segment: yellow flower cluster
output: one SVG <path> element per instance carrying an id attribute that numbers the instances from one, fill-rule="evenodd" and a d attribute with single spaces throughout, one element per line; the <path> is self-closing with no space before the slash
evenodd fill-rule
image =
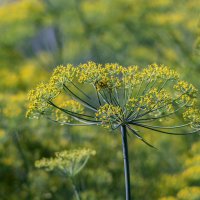
<path id="1" fill-rule="evenodd" d="M 38 168 L 44 168 L 48 171 L 56 170 L 60 171 L 64 174 L 70 177 L 72 177 L 79 173 L 83 168 L 87 162 L 90 156 L 92 156 L 96 154 L 97 153 L 93 150 L 84 148 L 83 149 L 71 150 L 67 151 L 63 151 L 55 153 L 55 157 L 49 158 L 44 158 L 35 162 L 35 166 Z"/>
<path id="2" fill-rule="evenodd" d="M 97 91 L 99 91 L 103 89 L 111 89 L 120 87 L 121 85 L 122 84 L 119 76 L 122 71 L 123 71 L 123 67 L 118 65 L 119 64 L 105 64 L 105 66 L 100 65 L 102 64 L 97 64 L 93 62 L 87 62 L 89 63 L 79 65 L 79 77 L 78 81 L 81 83 L 88 83 L 92 84 L 96 87 Z"/>
<path id="3" fill-rule="evenodd" d="M 141 83 L 147 84 L 148 82 L 159 81 L 157 82 L 162 82 L 168 80 L 178 80 L 179 76 L 177 72 L 173 70 L 166 66 L 162 65 L 152 64 L 140 71 L 138 70 L 138 66 L 131 66 L 122 70 L 123 71 L 123 75 L 122 79 L 125 84 L 125 87 L 128 88 L 130 87 L 131 89 L 138 85 L 143 84 Z"/>
<path id="4" fill-rule="evenodd" d="M 0 129 L 0 139 L 4 138 L 5 135 L 6 137 L 6 131 L 4 129 Z"/>
<path id="5" fill-rule="evenodd" d="M 190 186 L 192 187 L 185 187 L 179 191 L 176 197 L 174 197 L 172 196 L 159 198 L 159 200 L 198 200 L 200 196 L 200 191 L 199 187 L 195 186 Z"/>
<path id="6" fill-rule="evenodd" d="M 77 74 L 77 70 L 73 65 L 69 64 L 66 66 L 58 66 L 54 71 L 50 79 L 50 84 L 54 85 L 54 86 L 60 90 L 63 89 L 63 85 L 73 81 L 75 77 Z"/>
<path id="7" fill-rule="evenodd" d="M 22 1 L 17 1 L 12 3 L 8 3 L 0 7 L 0 18 L 3 19 L 0 23 L 7 23 L 18 22 L 20 21 L 29 19 L 29 18 L 37 16 L 39 14 L 44 11 L 44 7 L 40 1 L 36 0 L 20 0 Z M 22 11 L 19 14 L 18 10 Z M 31 16 L 30 14 L 31 12 Z"/>
<path id="8" fill-rule="evenodd" d="M 199 165 L 195 165 L 190 167 L 189 168 L 184 171 L 183 171 L 182 175 L 184 179 L 190 182 L 191 181 L 195 182 L 200 180 L 200 167 Z"/>
<path id="9" fill-rule="evenodd" d="M 67 109 L 65 110 L 70 111 L 77 113 L 82 114 L 84 110 L 84 107 L 78 102 L 74 100 L 70 100 L 66 101 L 59 106 L 63 109 Z M 67 115 L 67 114 L 58 109 L 56 111 L 56 120 L 60 122 L 62 125 L 62 123 L 71 122 L 73 121 L 73 117 L 71 115 Z"/>
<path id="10" fill-rule="evenodd" d="M 198 200 L 200 196 L 200 187 L 194 186 L 190 186 L 192 187 L 188 187 L 184 188 L 178 192 L 177 197 L 178 199 L 183 200 Z"/>
<path id="11" fill-rule="evenodd" d="M 128 111 L 134 110 L 136 108 L 136 104 L 138 101 L 138 99 L 137 99 L 133 97 L 131 98 L 127 101 L 126 107 Z"/>
<path id="12" fill-rule="evenodd" d="M 193 157 L 185 160 L 185 165 L 186 167 L 198 165 L 200 169 L 200 155 L 197 155 Z"/>
<path id="13" fill-rule="evenodd" d="M 186 121 L 191 122 L 191 126 L 195 128 L 199 128 L 200 126 L 200 110 L 197 108 L 192 107 L 188 108 L 183 114 L 183 117 Z"/>
<path id="14" fill-rule="evenodd" d="M 184 81 L 179 81 L 175 87 L 177 90 L 182 90 L 183 92 L 187 92 L 187 91 L 191 92 L 191 94 L 198 92 L 197 91 L 197 90 L 193 85 L 188 83 Z"/>
<path id="15" fill-rule="evenodd" d="M 0 101 L 1 107 L 2 105 L 1 111 L 4 116 L 4 117 L 9 118 L 15 118 L 20 116 L 24 110 L 24 107 L 26 96 L 24 93 L 19 93 L 17 94 L 5 94 L 1 96 L 0 97 Z"/>
<path id="16" fill-rule="evenodd" d="M 105 127 L 109 128 L 112 124 L 113 123 L 115 123 L 118 119 L 118 121 L 123 118 L 123 115 L 121 107 L 112 105 L 113 104 L 106 104 L 102 106 L 101 106 L 96 113 L 96 115 L 95 113 L 97 119 L 102 121 L 102 125 Z"/>
<path id="17" fill-rule="evenodd" d="M 2 68 L 1 70 L 0 68 L 0 84 L 3 89 L 4 87 L 9 89 L 10 88 L 14 88 L 18 83 L 19 85 L 19 78 L 18 74 L 17 74 L 14 72 L 10 70 Z"/>
<path id="18" fill-rule="evenodd" d="M 36 89 L 30 91 L 28 95 L 28 99 L 30 102 L 28 106 L 28 110 L 27 111 L 26 116 L 30 118 L 37 118 L 42 114 L 44 114 L 48 112 L 52 109 L 48 102 L 49 101 L 55 98 L 59 93 L 59 91 L 53 86 L 55 85 L 44 83 L 40 83 L 36 88 Z"/>
<path id="19" fill-rule="evenodd" d="M 188 102 L 188 105 L 194 105 L 196 103 L 196 99 L 198 91 L 193 85 L 188 83 L 184 81 L 178 81 L 177 84 L 174 85 L 174 89 L 181 93 L 182 94 L 180 99 L 178 100 L 184 103 Z"/>
<path id="20" fill-rule="evenodd" d="M 127 88 L 131 87 L 131 88 L 140 83 L 139 79 L 138 78 L 138 66 L 130 66 L 126 68 L 123 68 L 122 71 L 122 75 L 123 73 L 122 81 L 124 84 L 126 89 Z"/>
<path id="21" fill-rule="evenodd" d="M 158 113 L 162 114 L 164 112 L 169 112 L 173 111 L 173 107 L 171 101 L 172 103 L 172 98 L 169 93 L 165 90 L 163 88 L 160 92 L 157 88 L 153 88 L 147 93 L 143 96 L 141 98 L 138 103 L 139 110 L 149 111 L 150 110 L 159 109 L 154 113 L 155 112 L 151 113 L 154 115 L 154 114 L 158 115 Z"/>
<path id="22" fill-rule="evenodd" d="M 80 83 L 93 83 L 97 80 L 98 80 L 100 75 L 100 71 L 102 67 L 102 65 L 101 64 L 97 64 L 93 62 L 90 61 L 90 62 L 84 64 L 80 64 L 79 67 L 79 75 L 80 73 L 79 79 L 78 79 Z"/>
<path id="23" fill-rule="evenodd" d="M 160 79 L 159 78 L 168 80 L 169 79 L 175 79 L 175 80 L 179 78 L 179 76 L 177 72 L 173 70 L 166 66 L 162 65 L 161 65 L 154 64 L 150 65 L 146 68 L 142 70 L 141 75 L 140 79 L 141 78 L 145 78 L 147 80 L 152 80 L 152 81 L 156 79 Z"/>
<path id="24" fill-rule="evenodd" d="M 35 90 L 31 90 L 28 95 L 28 99 L 33 101 L 36 100 L 41 99 L 45 101 L 51 100 L 52 99 L 56 97 L 59 93 L 59 92 L 54 86 L 54 85 L 44 83 L 40 83 L 36 88 Z"/>
<path id="25" fill-rule="evenodd" d="M 56 120 L 62 123 L 71 122 L 76 118 L 80 122 L 90 122 L 98 124 L 101 122 L 102 126 L 110 127 L 114 124 L 125 123 L 127 122 L 126 116 L 129 122 L 136 119 L 139 115 L 140 118 L 147 114 L 150 119 L 152 116 L 162 118 L 168 114 L 172 114 L 177 108 L 180 108 L 185 120 L 191 122 L 191 128 L 199 128 L 200 120 L 200 113 L 195 107 L 197 96 L 197 90 L 193 85 L 183 81 L 180 81 L 178 73 L 166 66 L 154 64 L 150 65 L 146 68 L 139 70 L 138 66 L 134 66 L 124 67 L 117 64 L 107 64 L 101 65 L 91 61 L 77 66 L 76 67 L 70 64 L 63 66 L 58 66 L 54 71 L 48 84 L 42 83 L 37 86 L 35 90 L 30 91 L 29 96 L 30 103 L 27 113 L 27 117 L 37 118 L 41 115 L 48 115 L 52 118 L 54 113 L 56 117 Z M 66 93 L 70 94 L 84 106 L 92 112 L 95 112 L 96 118 L 95 120 L 94 113 L 85 116 L 83 108 L 78 102 L 71 100 L 63 101 L 57 105 L 56 99 Z M 100 107 L 99 108 L 90 101 L 90 97 L 85 93 L 84 88 L 86 84 L 91 84 L 97 94 L 96 102 L 98 102 Z M 194 106 L 185 111 L 188 106 Z M 83 98 L 85 97 L 89 98 L 86 100 Z M 75 113 L 76 117 L 72 115 Z M 70 111 L 72 112 L 70 117 Z"/>

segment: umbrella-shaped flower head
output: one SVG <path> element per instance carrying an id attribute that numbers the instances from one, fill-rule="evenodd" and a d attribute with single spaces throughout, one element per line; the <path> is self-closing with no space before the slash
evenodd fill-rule
<path id="1" fill-rule="evenodd" d="M 30 91 L 29 96 L 29 107 L 27 113 L 27 117 L 34 118 L 38 118 L 42 116 L 46 117 L 61 124 L 72 125 L 101 125 L 112 130 L 124 126 L 144 142 L 148 144 L 140 135 L 140 131 L 146 129 L 161 133 L 181 135 L 196 133 L 200 130 L 200 112 L 197 106 L 197 99 L 198 91 L 193 85 L 181 80 L 178 73 L 174 70 L 164 65 L 152 64 L 145 68 L 141 68 L 137 66 L 132 66 L 124 67 L 118 64 L 97 64 L 93 62 L 89 62 L 75 66 L 71 65 L 63 66 L 58 66 L 54 71 L 48 83 L 40 83 L 35 89 Z M 173 125 L 170 124 L 173 118 Z M 67 94 L 67 98 L 63 97 Z"/>

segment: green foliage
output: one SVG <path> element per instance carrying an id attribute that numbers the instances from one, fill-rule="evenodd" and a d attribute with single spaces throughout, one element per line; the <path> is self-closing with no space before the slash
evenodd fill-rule
<path id="1" fill-rule="evenodd" d="M 43 17 L 45 11 L 44 6 L 41 1 L 35 0 L 21 0 L 11 3 L 7 3 L 3 4 L 0 8 L 0 15 L 1 21 L 0 19 L 1 34 L 5 37 L 1 37 L 0 42 L 2 48 L 0 49 L 1 67 L 5 67 L 14 65 L 19 63 L 23 57 L 22 51 L 18 50 L 24 45 L 28 45 L 26 41 L 32 37 L 37 33 L 39 24 L 44 24 L 45 19 Z"/>
<path id="2" fill-rule="evenodd" d="M 200 196 L 200 191 L 199 187 L 200 179 L 200 161 L 199 157 L 200 153 L 199 142 L 195 142 L 192 146 L 190 150 L 187 155 L 183 156 L 185 157 L 183 163 L 183 168 L 180 173 L 169 175 L 164 175 L 162 178 L 162 184 L 160 188 L 163 194 L 169 194 L 173 196 L 172 199 L 183 200 L 189 199 L 194 200 L 198 200 Z M 165 197 L 160 199 L 162 200 L 166 198 Z"/>

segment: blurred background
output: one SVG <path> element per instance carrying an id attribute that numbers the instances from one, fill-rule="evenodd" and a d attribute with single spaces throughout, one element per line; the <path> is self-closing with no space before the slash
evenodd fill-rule
<path id="1" fill-rule="evenodd" d="M 135 64 L 143 67 L 153 63 L 165 64 L 179 71 L 182 77 L 191 82 L 200 90 L 199 76 L 200 72 L 200 23 L 200 0 L 153 0 L 149 1 L 140 0 L 0 0 L 0 199 L 5 200 L 53 200 L 74 199 L 71 186 L 67 179 L 58 177 L 55 173 L 50 173 L 34 168 L 34 161 L 43 157 L 50 157 L 56 151 L 81 147 L 89 147 L 95 149 L 98 154 L 90 159 L 86 167 L 76 178 L 77 186 L 81 192 L 82 200 L 124 200 L 124 185 L 123 162 L 121 148 L 121 139 L 119 134 L 108 132 L 100 127 L 74 128 L 63 126 L 44 120 L 29 120 L 25 118 L 26 106 L 26 97 L 27 91 L 34 87 L 38 82 L 47 80 L 54 67 L 58 65 L 70 63 L 77 64 L 92 60 L 100 63 L 113 62 L 126 66 Z M 151 149 L 131 135 L 129 139 L 129 147 L 131 174 L 131 188 L 134 200 L 200 200 L 200 136 L 168 136 L 147 132 L 144 137 L 159 149 L 157 151 Z"/>

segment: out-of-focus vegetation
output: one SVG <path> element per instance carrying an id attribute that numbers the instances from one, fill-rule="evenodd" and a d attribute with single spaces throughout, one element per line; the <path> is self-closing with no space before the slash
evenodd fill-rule
<path id="1" fill-rule="evenodd" d="M 51 0 L 0 0 L 0 28 L 1 32 L 0 43 L 0 140 L 0 199 L 4 200 L 31 199 L 35 200 L 46 199 L 73 199 L 73 193 L 70 183 L 53 173 L 47 173 L 34 167 L 34 161 L 43 157 L 50 157 L 57 151 L 84 147 L 95 149 L 97 154 L 89 160 L 87 167 L 79 175 L 76 182 L 83 200 L 112 199 L 120 200 L 124 199 L 124 182 L 120 135 L 107 132 L 100 128 L 87 127 L 87 128 L 60 126 L 45 120 L 29 120 L 25 119 L 26 96 L 27 90 L 33 87 L 37 83 L 48 78 L 49 71 L 59 64 L 71 63 L 75 64 L 89 60 L 103 63 L 108 62 L 117 62 L 124 65 L 136 64 L 140 66 L 144 66 L 150 63 L 163 63 L 176 69 L 199 89 L 200 60 L 198 46 L 200 1 L 196 0 L 185 1 L 157 0 L 148 1 L 138 0 L 59 0 L 55 1 Z M 145 135 L 151 143 L 157 147 L 158 151 L 154 151 L 130 135 L 129 142 L 132 192 L 135 199 L 149 200 L 153 199 L 172 200 L 196 200 L 200 199 L 199 185 L 200 187 L 199 136 L 175 137 L 162 136 L 150 132 Z"/>
<path id="2" fill-rule="evenodd" d="M 200 162 L 200 142 L 195 142 L 191 147 L 191 148 L 184 156 L 183 154 L 182 169 L 179 173 L 168 175 L 170 174 L 162 175 L 160 184 L 159 189 L 160 187 L 160 193 L 167 196 L 160 199 L 160 200 L 175 199 L 187 200 L 192 199 L 190 200 L 195 200 L 199 199 L 200 195 L 200 185 L 199 187 L 200 180 L 199 182 L 200 176 L 200 166 L 199 168 Z"/>

